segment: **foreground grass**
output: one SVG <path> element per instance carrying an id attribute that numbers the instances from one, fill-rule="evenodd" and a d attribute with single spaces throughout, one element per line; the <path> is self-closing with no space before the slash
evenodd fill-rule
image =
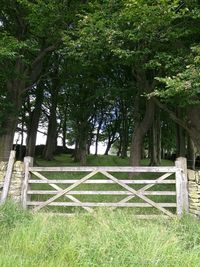
<path id="1" fill-rule="evenodd" d="M 0 266 L 4 267 L 16 267 L 20 266 L 27 267 L 52 267 L 56 266 L 61 267 L 88 267 L 103 266 L 107 267 L 114 266 L 126 267 L 133 266 L 139 267 L 168 266 L 181 266 L 196 267 L 200 266 L 200 225 L 198 221 L 190 217 L 186 217 L 182 220 L 166 221 L 143 221 L 133 220 L 132 216 L 128 213 L 120 211 L 116 212 L 107 212 L 101 209 L 95 216 L 89 215 L 76 215 L 73 217 L 67 218 L 63 216 L 58 217 L 39 214 L 32 215 L 23 211 L 10 202 L 5 205 L 0 207 Z"/>

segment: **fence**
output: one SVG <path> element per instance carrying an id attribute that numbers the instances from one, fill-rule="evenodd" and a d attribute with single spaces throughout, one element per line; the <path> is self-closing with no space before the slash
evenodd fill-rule
<path id="1" fill-rule="evenodd" d="M 93 212 L 95 207 L 126 208 L 147 208 L 152 207 L 158 211 L 164 216 L 169 218 L 177 216 L 181 217 L 184 212 L 188 212 L 187 172 L 186 158 L 179 158 L 176 162 L 175 166 L 163 167 L 32 167 L 32 158 L 25 158 L 25 175 L 22 187 L 22 204 L 23 208 L 32 207 L 35 212 L 47 207 L 79 207 L 89 212 Z M 109 202 L 87 202 L 80 200 L 86 196 L 123 196 L 122 200 Z M 79 177 L 80 173 L 86 173 L 80 179 L 54 179 L 48 177 L 51 173 L 60 175 L 62 173 L 76 173 Z M 131 175 L 138 173 L 142 174 L 149 173 L 156 175 L 161 174 L 155 179 L 139 179 L 137 175 L 135 178 L 120 178 L 119 176 L 124 173 Z M 176 202 L 159 202 L 152 200 L 152 196 L 176 196 Z M 152 187 L 159 185 L 174 185 L 174 191 L 168 191 L 152 191 Z M 145 214 L 143 213 L 136 216 L 142 218 L 148 218 L 154 216 L 154 214 Z M 45 199 L 38 201 L 33 200 L 32 196 L 45 196 Z M 80 186 L 85 186 L 87 185 L 93 186 L 91 190 L 80 189 Z M 104 185 L 104 190 L 95 190 L 97 185 L 101 186 Z M 52 190 L 41 188 L 43 185 L 48 185 Z M 113 185 L 117 186 L 111 190 L 107 190 L 109 185 Z M 36 189 L 32 188 L 33 185 L 39 187 Z M 138 189 L 135 185 L 143 186 Z M 176 209 L 175 213 L 170 209 Z M 134 201 L 140 199 L 139 203 Z"/>

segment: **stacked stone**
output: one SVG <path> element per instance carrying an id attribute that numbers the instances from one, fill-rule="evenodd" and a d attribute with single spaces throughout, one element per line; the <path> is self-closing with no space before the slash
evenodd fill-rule
<path id="1" fill-rule="evenodd" d="M 198 171 L 188 170 L 188 182 L 189 200 L 189 209 L 190 213 L 196 216 L 199 216 L 200 218 L 200 171 Z"/>
<path id="2" fill-rule="evenodd" d="M 10 197 L 16 202 L 20 203 L 21 199 L 21 191 L 22 183 L 24 175 L 24 166 L 23 162 L 19 161 L 16 161 L 14 165 L 12 176 L 12 178 L 9 193 Z"/>
<path id="3" fill-rule="evenodd" d="M 21 200 L 21 188 L 24 175 L 24 166 L 23 162 L 19 161 L 16 161 L 13 169 L 11 181 L 9 193 L 9 197 L 13 199 L 14 201 L 19 203 Z M 6 172 L 7 166 L 7 162 L 0 162 L 0 187 L 3 186 L 4 179 Z M 0 191 L 1 193 L 1 189 Z"/>

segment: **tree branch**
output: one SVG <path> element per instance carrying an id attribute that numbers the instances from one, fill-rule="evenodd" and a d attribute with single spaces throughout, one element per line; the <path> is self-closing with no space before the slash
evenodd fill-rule
<path id="1" fill-rule="evenodd" d="M 169 109 L 165 104 L 161 103 L 158 99 L 154 98 L 153 98 L 156 105 L 169 114 L 170 118 L 176 123 L 184 129 L 190 134 L 191 134 L 191 131 L 189 127 L 188 127 L 186 122 L 185 122 L 181 119 L 177 117 L 176 113 Z"/>
<path id="2" fill-rule="evenodd" d="M 52 52 L 57 48 L 58 44 L 54 44 L 54 45 L 49 46 L 41 51 L 37 56 L 31 65 L 31 69 L 34 69 L 43 59 L 46 55 L 47 53 Z"/>

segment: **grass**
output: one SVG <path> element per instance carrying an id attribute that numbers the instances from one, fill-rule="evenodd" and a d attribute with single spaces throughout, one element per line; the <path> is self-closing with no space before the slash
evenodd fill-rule
<path id="1" fill-rule="evenodd" d="M 162 267 L 180 267 L 196 267 L 200 266 L 200 224 L 195 218 L 189 217 L 185 217 L 181 220 L 160 221 L 142 221 L 134 220 L 130 213 L 124 211 L 110 212 L 100 209 L 94 216 L 77 214 L 73 217 L 55 216 L 49 216 L 42 214 L 32 214 L 23 211 L 11 202 L 7 202 L 4 206 L 0 206 L 0 267 L 16 267 L 20 266 L 27 267 L 111 267 L 153 267 L 157 266 Z"/>
<path id="2" fill-rule="evenodd" d="M 101 155 L 96 156 L 92 155 L 88 155 L 90 156 L 87 156 L 87 166 L 129 166 L 129 159 L 127 158 L 123 159 L 119 157 L 110 155 L 109 156 Z M 78 165 L 77 161 L 76 164 L 71 156 L 72 155 L 61 154 L 56 156 L 55 156 L 53 161 L 47 161 L 39 157 L 36 160 L 36 164 L 39 166 L 54 166 L 52 167 L 59 166 L 76 166 Z M 163 160 L 162 162 L 162 166 L 168 166 L 173 165 L 175 164 L 171 161 L 167 160 Z M 148 159 L 144 159 L 141 163 L 143 166 L 147 166 L 149 164 L 149 160 Z"/>

